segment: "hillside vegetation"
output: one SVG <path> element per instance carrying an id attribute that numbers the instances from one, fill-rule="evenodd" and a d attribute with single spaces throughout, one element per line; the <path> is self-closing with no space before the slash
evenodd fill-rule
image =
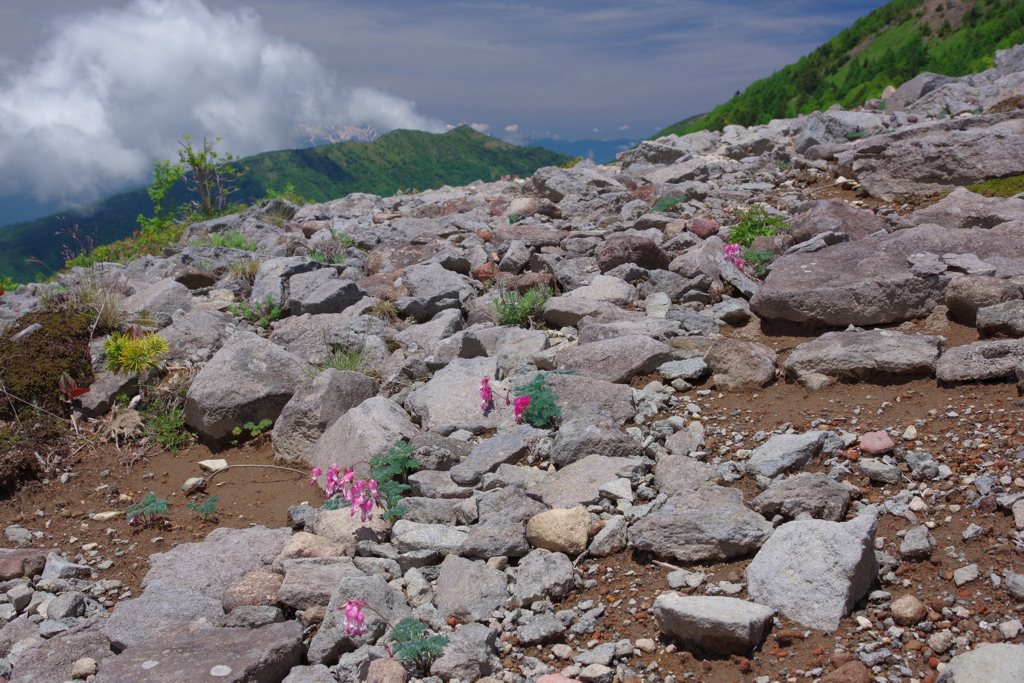
<path id="1" fill-rule="evenodd" d="M 243 158 L 236 165 L 249 168 L 239 180 L 235 201 L 250 202 L 265 196 L 268 190 L 281 192 L 289 183 L 297 194 L 312 202 L 323 202 L 360 191 L 389 197 L 399 191 L 435 189 L 444 185 L 461 186 L 478 180 L 493 181 L 507 174 L 528 176 L 541 167 L 568 163 L 570 157 L 537 147 L 518 147 L 479 133 L 465 125 L 441 135 L 409 130 L 392 131 L 373 142 L 345 142 L 308 149 L 271 152 Z M 79 233 L 98 247 L 131 236 L 138 228 L 137 215 L 152 216 L 152 205 L 144 187 L 104 198 L 85 207 L 70 209 L 36 220 L 14 224 L 0 229 L 0 276 L 8 276 L 16 282 L 27 282 L 62 268 L 67 256 L 81 249 L 67 233 L 69 227 L 77 224 Z M 168 194 L 179 207 L 192 199 L 181 181 Z"/>
<path id="2" fill-rule="evenodd" d="M 790 118 L 837 104 L 849 109 L 880 96 L 887 85 L 897 86 L 925 70 L 955 77 L 991 68 L 993 52 L 1024 42 L 1024 0 L 976 0 L 972 2 L 937 2 L 933 0 L 895 0 L 865 16 L 808 55 L 768 77 L 758 81 L 706 115 L 677 123 L 656 134 L 652 139 L 671 133 L 682 134 L 704 129 L 719 130 L 730 124 L 748 126 L 765 124 L 774 119 Z"/>

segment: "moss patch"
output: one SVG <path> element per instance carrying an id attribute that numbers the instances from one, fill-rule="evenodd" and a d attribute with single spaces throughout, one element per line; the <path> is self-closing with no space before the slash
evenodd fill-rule
<path id="1" fill-rule="evenodd" d="M 90 317 L 85 315 L 69 315 L 48 311 L 23 315 L 12 328 L 0 335 L 0 375 L 8 392 L 58 415 L 67 415 L 70 407 L 62 401 L 57 381 L 65 371 L 81 386 L 88 386 L 93 380 L 89 342 Z M 19 342 L 12 341 L 12 337 L 35 322 L 43 326 Z M 13 419 L 10 400 L 0 400 L 0 419 Z M 24 409 L 31 410 L 28 406 L 15 402 L 18 412 L 24 414 Z"/>
<path id="2" fill-rule="evenodd" d="M 20 483 L 36 478 L 43 470 L 40 457 L 57 468 L 69 452 L 66 428 L 60 421 L 44 415 L 41 419 L 28 421 L 24 419 L 22 423 L 0 423 L 0 491 L 7 492 L 14 490 Z M 40 458 L 35 457 L 38 452 Z"/>
<path id="3" fill-rule="evenodd" d="M 1010 197 L 1019 193 L 1024 192 L 1024 175 L 1001 178 L 988 180 L 983 183 L 966 186 L 968 190 L 987 197 Z"/>

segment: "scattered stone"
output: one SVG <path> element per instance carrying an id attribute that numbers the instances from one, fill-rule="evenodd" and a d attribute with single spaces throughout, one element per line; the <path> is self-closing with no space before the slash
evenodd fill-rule
<path id="1" fill-rule="evenodd" d="M 748 654 L 764 640 L 775 610 L 764 605 L 728 597 L 684 597 L 672 594 L 664 594 L 655 599 L 651 612 L 659 630 L 679 640 L 683 645 L 695 646 L 704 651 L 725 655 L 732 654 Z"/>

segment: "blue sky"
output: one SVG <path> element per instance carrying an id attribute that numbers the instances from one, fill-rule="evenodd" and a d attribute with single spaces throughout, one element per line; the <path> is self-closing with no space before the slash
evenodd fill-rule
<path id="1" fill-rule="evenodd" d="M 180 133 L 223 135 L 235 151 L 249 153 L 282 144 L 283 128 L 303 121 L 444 130 L 444 126 L 470 122 L 490 134 L 515 141 L 530 137 L 593 138 L 644 137 L 689 115 L 705 112 L 751 82 L 795 60 L 884 2 L 878 0 L 753 2 L 746 0 L 652 0 L 513 2 L 378 0 L 135 0 L 126 3 L 95 0 L 37 0 L 0 4 L 0 192 L 30 191 L 42 198 L 61 192 L 82 197 L 145 174 L 154 157 L 167 156 Z M 29 146 L 43 146 L 37 168 L 18 161 Z M 67 162 L 78 177 L 51 178 L 54 161 Z M 217 74 L 202 73 L 205 63 L 216 64 Z"/>

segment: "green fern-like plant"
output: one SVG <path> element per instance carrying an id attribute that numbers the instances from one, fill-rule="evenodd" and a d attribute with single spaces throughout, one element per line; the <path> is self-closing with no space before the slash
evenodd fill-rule
<path id="1" fill-rule="evenodd" d="M 415 449 L 405 440 L 398 440 L 386 455 L 374 457 L 370 459 L 371 471 L 371 479 L 376 480 L 381 494 L 379 503 L 385 511 L 381 516 L 385 519 L 398 519 L 409 509 L 400 502 L 405 491 L 409 490 L 408 476 L 421 466 L 412 456 Z"/>
<path id="2" fill-rule="evenodd" d="M 761 236 L 775 236 L 778 230 L 786 229 L 790 226 L 780 217 L 769 214 L 763 206 L 754 206 L 747 211 L 737 210 L 736 215 L 741 221 L 729 230 L 729 242 L 736 243 L 748 249 L 755 238 Z"/>
<path id="3" fill-rule="evenodd" d="M 196 512 L 196 514 L 204 518 L 211 517 L 216 515 L 216 505 L 220 500 L 218 496 L 210 496 L 205 503 L 193 502 L 187 504 L 188 508 Z"/>
<path id="4" fill-rule="evenodd" d="M 251 303 L 243 302 L 229 305 L 228 309 L 232 315 L 241 318 L 268 330 L 272 322 L 280 318 L 282 313 L 280 306 L 275 305 L 272 296 L 268 294 L 262 302 Z"/>
<path id="5" fill-rule="evenodd" d="M 439 635 L 427 635 L 429 628 L 427 624 L 419 620 L 408 618 L 404 618 L 394 625 L 387 638 L 389 642 L 395 643 L 394 655 L 401 660 L 409 662 L 423 672 L 428 672 L 432 664 L 443 652 L 448 642 L 447 637 Z"/>
<path id="6" fill-rule="evenodd" d="M 665 212 L 678 204 L 688 201 L 687 197 L 683 196 L 679 196 L 677 197 L 665 197 L 661 199 L 654 205 L 652 210 L 656 212 Z"/>
<path id="7" fill-rule="evenodd" d="M 562 413 L 556 402 L 559 398 L 546 383 L 546 378 L 549 373 L 540 373 L 530 383 L 515 388 L 516 396 L 526 396 L 530 398 L 529 406 L 522 415 L 524 421 L 537 428 L 542 428 L 555 423 L 561 419 Z"/>
<path id="8" fill-rule="evenodd" d="M 144 528 L 151 526 L 159 515 L 166 515 L 168 512 L 168 503 L 167 499 L 157 499 L 155 492 L 150 492 L 138 503 L 134 504 L 127 509 L 126 514 L 129 525 L 141 524 Z"/>

